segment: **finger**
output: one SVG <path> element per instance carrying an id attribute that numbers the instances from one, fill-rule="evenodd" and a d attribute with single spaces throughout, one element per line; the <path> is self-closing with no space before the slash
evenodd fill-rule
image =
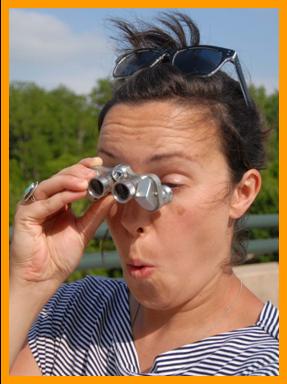
<path id="1" fill-rule="evenodd" d="M 59 172 L 57 173 L 60 174 L 71 174 L 78 175 L 82 174 L 87 175 L 94 171 L 93 169 L 103 164 L 103 160 L 99 157 L 89 157 L 91 158 L 86 158 L 82 159 L 79 163 L 73 165 L 65 168 Z"/>
<path id="2" fill-rule="evenodd" d="M 64 191 L 54 195 L 47 199 L 36 201 L 28 205 L 21 205 L 17 207 L 16 215 L 18 220 L 23 221 L 36 221 L 39 223 L 43 223 L 47 218 L 65 208 L 71 203 L 80 199 L 86 197 L 86 191 L 75 192 L 73 191 Z"/>
<path id="3" fill-rule="evenodd" d="M 63 174 L 81 177 L 81 176 L 85 177 L 89 177 L 89 176 L 93 177 L 93 175 L 97 174 L 95 170 L 82 164 L 78 163 L 71 166 L 65 168 L 58 172 L 57 175 L 61 175 Z"/>
<path id="4" fill-rule="evenodd" d="M 103 160 L 99 157 L 91 157 L 83 159 L 79 162 L 79 163 L 87 167 L 94 168 L 92 167 L 102 166 L 103 164 Z"/>
<path id="5" fill-rule="evenodd" d="M 114 199 L 111 195 L 107 195 L 107 196 L 92 204 L 88 209 L 83 216 L 77 219 L 77 225 L 81 234 L 82 234 L 84 243 L 87 245 L 90 239 L 94 236 L 96 231 L 102 222 L 104 221 L 113 205 L 116 204 Z"/>
<path id="6" fill-rule="evenodd" d="M 38 187 L 34 194 L 35 199 L 38 200 L 46 199 L 54 194 L 64 190 L 70 190 L 74 191 L 86 189 L 88 185 L 86 180 L 90 181 L 89 180 L 97 175 L 97 172 L 90 168 L 102 165 L 103 162 L 102 159 L 98 157 L 88 158 L 82 159 L 79 163 L 63 169 L 55 175 L 48 179 L 41 182 Z"/>
<path id="7" fill-rule="evenodd" d="M 65 190 L 76 191 L 82 191 L 87 190 L 88 186 L 88 182 L 89 178 L 78 177 L 70 175 L 61 175 L 57 174 L 49 179 L 42 181 L 39 185 L 34 194 L 35 200 L 41 200 L 46 199 L 57 193 L 61 192 Z"/>

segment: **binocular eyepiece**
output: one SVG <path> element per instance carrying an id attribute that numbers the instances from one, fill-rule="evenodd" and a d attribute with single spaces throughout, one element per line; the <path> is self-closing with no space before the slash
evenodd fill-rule
<path id="1" fill-rule="evenodd" d="M 134 198 L 141 207 L 149 211 L 155 211 L 172 200 L 172 191 L 170 187 L 163 185 L 158 177 L 154 174 L 149 174 L 139 175 L 133 172 L 131 168 L 127 165 L 120 164 L 112 168 L 108 168 L 100 166 L 96 168 L 98 175 L 89 182 L 87 194 L 90 200 L 97 200 L 111 193 L 116 201 L 119 203 L 124 204 Z"/>

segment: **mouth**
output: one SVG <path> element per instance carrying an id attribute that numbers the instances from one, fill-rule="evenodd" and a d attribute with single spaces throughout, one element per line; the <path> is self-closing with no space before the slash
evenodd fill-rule
<path id="1" fill-rule="evenodd" d="M 128 263 L 127 264 L 127 270 L 130 276 L 136 278 L 146 278 L 150 276 L 154 271 L 155 270 L 155 266 L 148 264 L 144 263 L 136 260 Z"/>

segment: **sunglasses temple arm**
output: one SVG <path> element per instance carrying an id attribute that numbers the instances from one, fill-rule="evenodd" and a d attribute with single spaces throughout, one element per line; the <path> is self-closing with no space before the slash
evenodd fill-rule
<path id="1" fill-rule="evenodd" d="M 237 55 L 236 53 L 234 60 L 234 62 L 238 78 L 239 78 L 240 86 L 241 87 L 244 98 L 247 105 L 247 106 L 251 107 L 253 103 L 250 97 L 248 89 L 243 73 L 239 60 Z"/>

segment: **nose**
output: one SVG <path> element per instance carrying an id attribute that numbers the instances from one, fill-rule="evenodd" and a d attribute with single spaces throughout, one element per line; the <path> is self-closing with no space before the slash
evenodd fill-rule
<path id="1" fill-rule="evenodd" d="M 134 237 L 135 237 L 146 232 L 152 221 L 154 214 L 146 210 L 139 206 L 139 204 L 134 200 L 132 200 L 127 203 L 122 205 L 120 211 L 120 222 L 123 227 Z"/>

